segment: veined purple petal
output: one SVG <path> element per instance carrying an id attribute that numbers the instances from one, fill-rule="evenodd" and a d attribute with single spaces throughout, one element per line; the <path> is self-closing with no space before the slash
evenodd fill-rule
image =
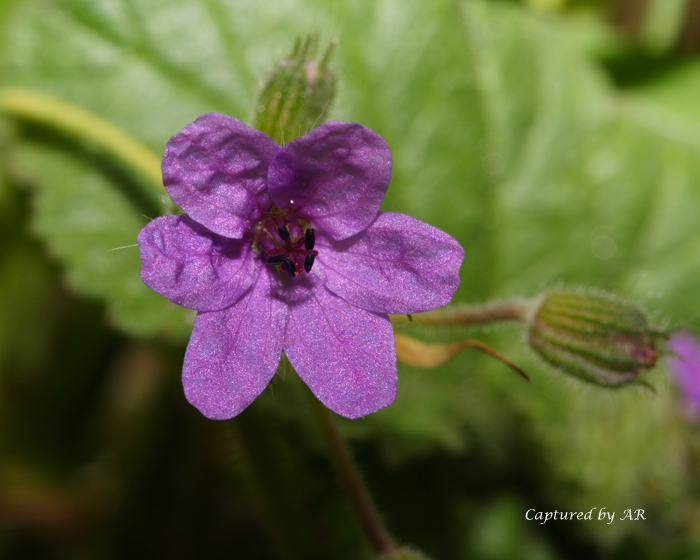
<path id="1" fill-rule="evenodd" d="M 675 377 L 684 404 L 686 415 L 694 421 L 700 420 L 700 345 L 694 336 L 687 332 L 678 332 L 671 337 L 668 343 L 668 350 L 673 353 L 668 357 L 668 364 Z"/>
<path id="2" fill-rule="evenodd" d="M 141 278 L 148 287 L 179 305 L 200 311 L 209 311 L 222 309 L 231 305 L 239 299 L 252 283 L 255 266 L 254 256 L 251 251 L 249 241 L 227 239 L 214 234 L 185 215 L 175 216 L 170 215 L 156 218 L 144 227 L 137 237 L 142 261 Z"/>
<path id="3" fill-rule="evenodd" d="M 172 138 L 166 147 L 162 168 L 165 188 L 175 203 L 193 219 L 219 235 L 231 238 L 241 238 L 243 234 L 262 213 L 269 210 L 272 205 L 267 194 L 267 177 L 269 164 L 279 149 L 279 145 L 263 133 L 252 128 L 237 119 L 219 113 L 210 113 L 200 117 Z"/>
<path id="4" fill-rule="evenodd" d="M 342 122 L 330 122 L 316 128 L 304 136 L 285 145 L 275 156 L 270 166 L 268 177 L 268 187 L 270 195 L 277 206 L 296 210 L 296 214 L 309 220 L 327 235 L 334 239 L 345 239 L 365 229 L 376 217 L 390 182 L 392 162 L 390 150 L 383 138 L 364 126 Z"/>
<path id="5" fill-rule="evenodd" d="M 283 348 L 294 369 L 322 403 L 335 412 L 349 418 L 356 418 L 369 414 L 389 405 L 395 400 L 397 387 L 397 371 L 394 336 L 390 321 L 386 315 L 375 314 L 353 306 L 327 291 L 319 282 L 311 289 L 299 283 L 293 289 Z M 307 276 L 307 284 L 314 280 Z"/>
<path id="6" fill-rule="evenodd" d="M 316 260 L 316 270 L 324 279 L 327 288 L 353 305 L 379 313 L 405 314 L 425 311 L 445 305 L 451 301 L 460 283 L 459 272 L 464 256 L 464 250 L 456 240 L 444 232 L 410 216 L 398 213 L 381 213 L 366 231 L 352 238 L 337 242 L 319 238 L 319 255 Z"/>
<path id="7" fill-rule="evenodd" d="M 184 360 L 183 383 L 187 399 L 205 416 L 211 419 L 226 419 L 238 415 L 265 389 L 274 375 L 280 359 L 286 312 L 284 303 L 271 294 L 275 288 L 267 269 L 259 267 L 257 280 L 240 301 L 225 310 L 198 314 Z"/>

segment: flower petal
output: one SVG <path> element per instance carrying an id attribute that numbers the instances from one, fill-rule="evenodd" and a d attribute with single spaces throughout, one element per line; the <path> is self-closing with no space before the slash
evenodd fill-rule
<path id="1" fill-rule="evenodd" d="M 696 420 L 700 419 L 700 345 L 692 334 L 681 330 L 671 336 L 667 347 L 670 352 L 668 359 L 669 366 L 674 375 L 684 403 L 686 413 L 691 419 Z"/>
<path id="2" fill-rule="evenodd" d="M 349 418 L 356 418 L 369 414 L 389 405 L 395 400 L 397 385 L 397 371 L 394 336 L 390 321 L 386 315 L 379 315 L 354 307 L 326 290 L 319 282 L 311 290 L 305 284 L 312 283 L 313 279 L 307 276 L 304 283 L 299 282 L 293 289 L 296 293 L 289 294 L 292 301 L 288 318 L 283 349 L 295 370 L 321 402 L 335 412 Z"/>
<path id="3" fill-rule="evenodd" d="M 278 144 L 263 133 L 252 128 L 237 119 L 219 113 L 210 113 L 200 117 L 172 138 L 166 147 L 162 168 L 164 185 L 174 202 L 192 218 L 217 234 L 232 238 L 241 238 L 243 234 L 262 213 L 269 210 L 271 203 L 266 191 L 268 167 L 279 148 Z"/>
<path id="4" fill-rule="evenodd" d="M 233 304 L 251 286 L 255 267 L 255 261 L 248 242 L 223 238 L 213 233 L 184 215 L 176 216 L 169 215 L 156 218 L 143 228 L 137 237 L 142 261 L 141 278 L 148 287 L 179 305 L 200 311 L 209 311 L 223 309 Z"/>
<path id="5" fill-rule="evenodd" d="M 405 314 L 425 311 L 445 305 L 451 301 L 460 283 L 459 272 L 464 256 L 464 250 L 456 240 L 446 233 L 415 218 L 400 213 L 381 213 L 365 233 L 336 243 L 319 237 L 316 270 L 324 279 L 327 288 L 353 305 L 379 313 Z"/>
<path id="6" fill-rule="evenodd" d="M 334 239 L 344 239 L 364 230 L 376 216 L 390 182 L 392 161 L 390 149 L 384 139 L 369 129 L 358 124 L 331 121 L 316 128 L 304 136 L 285 145 L 274 158 L 270 166 L 268 178 L 269 193 L 276 205 L 282 208 L 297 209 L 297 215 L 308 219 L 317 227 Z"/>
<path id="7" fill-rule="evenodd" d="M 187 399 L 205 416 L 211 419 L 226 419 L 238 415 L 265 389 L 274 375 L 280 359 L 286 309 L 282 301 L 273 297 L 272 291 L 274 287 L 269 272 L 261 266 L 258 270 L 258 278 L 252 287 L 238 303 L 222 311 L 199 313 L 195 321 L 193 331 L 185 357 L 183 371 L 183 385 Z"/>

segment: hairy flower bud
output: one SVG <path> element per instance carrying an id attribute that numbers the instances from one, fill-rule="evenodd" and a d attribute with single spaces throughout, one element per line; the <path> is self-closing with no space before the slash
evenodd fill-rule
<path id="1" fill-rule="evenodd" d="M 528 339 L 529 345 L 549 364 L 586 381 L 605 386 L 619 386 L 636 380 L 641 371 L 653 368 L 658 359 L 657 341 L 665 336 L 650 329 L 646 314 L 635 305 L 608 294 L 596 292 L 553 291 L 545 294 L 530 321 Z"/>
<path id="2" fill-rule="evenodd" d="M 315 58 L 318 36 L 310 35 L 303 41 L 297 40 L 289 58 L 282 61 L 273 71 L 259 94 L 254 127 L 263 132 L 279 143 L 283 144 L 302 136 L 318 125 L 324 122 L 335 93 L 335 78 L 328 65 L 334 42 L 330 43 L 320 61 Z"/>

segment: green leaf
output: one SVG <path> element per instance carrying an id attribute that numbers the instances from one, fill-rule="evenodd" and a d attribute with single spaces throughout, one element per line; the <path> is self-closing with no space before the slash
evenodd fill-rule
<path id="1" fill-rule="evenodd" d="M 76 151 L 66 153 L 42 142 L 34 143 L 27 140 L 14 150 L 13 157 L 16 162 L 15 172 L 37 193 L 34 216 L 34 231 L 47 242 L 53 257 L 57 258 L 65 269 L 71 287 L 78 293 L 98 298 L 106 303 L 109 318 L 121 328 L 135 335 L 150 336 L 156 333 L 167 333 L 175 339 L 186 340 L 190 332 L 193 313 L 177 306 L 145 288 L 139 277 L 140 260 L 135 238 L 139 231 L 148 221 L 150 217 L 139 214 L 138 207 L 124 189 L 129 180 L 99 160 Z M 115 182 L 122 182 L 122 188 L 115 188 Z"/>
<path id="2" fill-rule="evenodd" d="M 629 90 L 627 94 L 654 102 L 656 107 L 650 111 L 658 113 L 668 113 L 664 116 L 672 120 L 673 124 L 666 123 L 670 128 L 685 127 L 700 127 L 700 106 L 697 102 L 697 93 L 700 86 L 700 61 L 692 58 L 676 65 L 655 79 L 642 83 L 633 89 Z"/>

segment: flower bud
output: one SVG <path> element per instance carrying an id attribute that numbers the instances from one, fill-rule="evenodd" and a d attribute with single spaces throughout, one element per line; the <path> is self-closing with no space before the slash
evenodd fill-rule
<path id="1" fill-rule="evenodd" d="M 528 336 L 529 344 L 545 361 L 563 371 L 595 384 L 610 386 L 619 386 L 636 380 L 641 371 L 655 367 L 659 353 L 656 344 L 663 335 L 650 329 L 646 315 L 634 304 L 600 292 L 551 291 L 545 295 L 530 320 Z"/>
<path id="2" fill-rule="evenodd" d="M 283 144 L 302 136 L 316 126 L 324 122 L 335 93 L 335 77 L 328 67 L 328 62 L 335 42 L 331 42 L 320 61 L 315 58 L 318 36 L 312 34 L 302 41 L 298 39 L 289 58 L 281 62 L 273 71 L 259 94 L 254 122 L 254 126 L 279 143 Z"/>

